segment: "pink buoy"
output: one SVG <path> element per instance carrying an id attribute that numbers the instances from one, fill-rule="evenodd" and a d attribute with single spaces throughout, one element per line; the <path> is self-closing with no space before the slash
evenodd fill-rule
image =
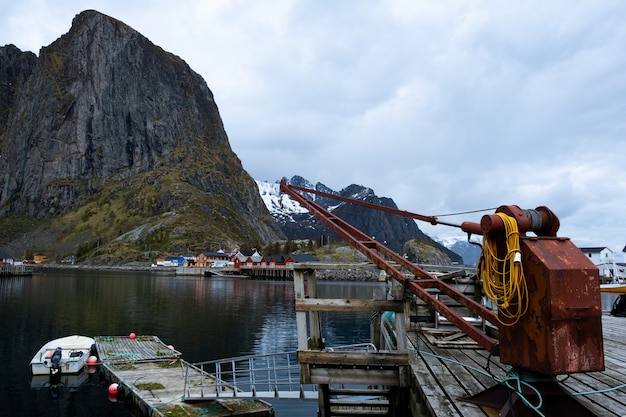
<path id="1" fill-rule="evenodd" d="M 134 333 L 130 333 L 129 337 L 130 339 L 134 339 L 136 338 L 136 334 L 133 332 Z"/>
<path id="2" fill-rule="evenodd" d="M 97 364 L 98 360 L 98 358 L 96 356 L 92 355 L 88 357 L 86 363 L 91 365 L 96 364 Z"/>
<path id="3" fill-rule="evenodd" d="M 109 385 L 108 389 L 108 393 L 111 395 L 117 395 L 118 391 L 118 385 L 117 383 L 113 383 Z"/>
<path id="4" fill-rule="evenodd" d="M 168 345 L 168 348 L 171 350 L 175 350 L 173 345 L 169 344 L 171 345 Z"/>

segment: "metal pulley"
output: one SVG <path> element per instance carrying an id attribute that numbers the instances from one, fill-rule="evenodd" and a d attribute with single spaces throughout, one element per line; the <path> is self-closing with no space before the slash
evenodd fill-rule
<path id="1" fill-rule="evenodd" d="M 505 205 L 497 208 L 495 213 L 503 213 L 515 219 L 518 225 L 518 230 L 522 235 L 529 231 L 534 233 L 538 236 L 547 237 L 555 237 L 560 226 L 560 222 L 558 218 L 548 207 L 542 206 L 532 209 L 522 209 L 515 205 Z M 480 223 L 466 221 L 461 224 L 461 229 L 467 233 L 478 234 L 487 234 L 493 232 L 500 232 L 505 230 L 504 223 L 501 217 L 494 213 L 482 216 Z"/>

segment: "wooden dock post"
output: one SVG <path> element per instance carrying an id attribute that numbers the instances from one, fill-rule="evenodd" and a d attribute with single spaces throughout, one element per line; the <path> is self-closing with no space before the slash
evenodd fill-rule
<path id="1" fill-rule="evenodd" d="M 408 398 L 409 377 L 408 356 L 406 349 L 405 334 L 403 290 L 395 299 L 364 300 L 360 299 L 327 299 L 317 298 L 317 280 L 315 274 L 315 269 L 355 269 L 355 264 L 326 264 L 312 263 L 297 265 L 294 269 L 295 306 L 298 340 L 298 360 L 301 370 L 300 374 L 301 384 L 318 384 L 319 417 L 329 417 L 347 412 L 362 415 L 379 415 L 384 411 L 399 417 L 409 415 Z M 395 314 L 398 335 L 396 345 L 403 347 L 403 350 L 361 351 L 337 350 L 324 350 L 325 342 L 319 316 L 321 311 L 332 312 L 363 311 L 377 312 L 373 328 L 377 328 L 373 334 L 382 334 L 379 312 L 389 311 Z M 346 385 L 365 386 L 365 388 L 346 390 L 332 387 Z M 371 264 L 363 264 L 363 268 L 376 268 Z M 307 312 L 309 320 L 310 334 L 307 330 Z"/>

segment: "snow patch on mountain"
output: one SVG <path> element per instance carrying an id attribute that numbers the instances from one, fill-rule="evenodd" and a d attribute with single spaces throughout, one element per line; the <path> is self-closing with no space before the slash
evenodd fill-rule
<path id="1" fill-rule="evenodd" d="M 292 199 L 288 195 L 280 193 L 280 186 L 279 182 L 272 183 L 255 180 L 257 184 L 261 196 L 267 208 L 274 217 L 274 215 L 289 216 L 295 213 L 305 213 L 308 211 L 301 206 L 298 202 Z"/>
<path id="2" fill-rule="evenodd" d="M 463 257 L 464 265 L 477 265 L 478 261 L 482 250 L 480 246 L 473 243 L 468 242 L 467 236 L 456 236 L 438 237 L 434 239 L 447 248 Z M 481 244 L 482 240 L 481 236 L 472 236 L 472 242 Z"/>

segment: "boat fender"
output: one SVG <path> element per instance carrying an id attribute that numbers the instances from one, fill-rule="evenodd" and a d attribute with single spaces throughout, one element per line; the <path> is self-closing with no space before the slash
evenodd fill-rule
<path id="1" fill-rule="evenodd" d="M 108 388 L 108 393 L 111 395 L 117 396 L 117 395 L 119 391 L 119 384 L 117 383 L 111 383 Z"/>
<path id="2" fill-rule="evenodd" d="M 612 315 L 618 317 L 626 317 L 626 294 L 624 294 L 619 296 L 614 300 L 613 307 L 610 313 Z"/>

